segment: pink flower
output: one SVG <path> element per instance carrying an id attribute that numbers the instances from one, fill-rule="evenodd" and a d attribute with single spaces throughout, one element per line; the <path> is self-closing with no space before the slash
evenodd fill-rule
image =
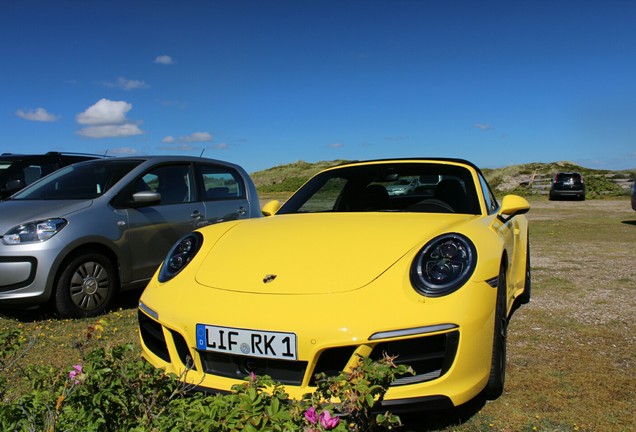
<path id="1" fill-rule="evenodd" d="M 328 411 L 324 410 L 320 413 L 319 420 L 320 418 L 320 423 L 325 430 L 330 430 L 334 428 L 338 425 L 339 419 L 337 416 L 332 417 L 330 413 Z"/>
<path id="2" fill-rule="evenodd" d="M 312 405 L 304 414 L 305 418 L 312 424 L 315 424 L 317 420 L 316 410 L 315 410 L 313 406 Z"/>
<path id="3" fill-rule="evenodd" d="M 72 366 L 72 370 L 69 373 L 69 380 L 73 382 L 73 384 L 79 384 L 80 382 L 78 375 L 82 375 L 83 371 L 82 365 L 78 364 Z"/>
<path id="4" fill-rule="evenodd" d="M 250 372 L 250 382 L 252 382 L 256 381 L 256 376 L 254 372 Z"/>

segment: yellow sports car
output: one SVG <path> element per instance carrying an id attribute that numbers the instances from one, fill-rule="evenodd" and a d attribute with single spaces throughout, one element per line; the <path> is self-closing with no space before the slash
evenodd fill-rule
<path id="1" fill-rule="evenodd" d="M 508 195 L 498 202 L 478 167 L 459 159 L 395 159 L 352 163 L 330 168 L 314 176 L 282 205 L 274 200 L 263 207 L 265 217 L 225 222 L 201 228 L 178 241 L 142 295 L 139 305 L 139 328 L 144 357 L 155 366 L 176 374 L 202 389 L 225 392 L 251 374 L 268 375 L 284 385 L 291 398 L 313 391 L 317 372 L 336 375 L 362 356 L 381 358 L 384 352 L 415 369 L 415 374 L 397 378 L 386 393 L 383 408 L 394 409 L 409 404 L 430 404 L 436 407 L 458 406 L 480 394 L 497 398 L 504 389 L 507 323 L 514 306 L 530 301 L 530 279 L 528 225 L 525 215 L 530 205 L 523 197 Z M 403 179 L 417 179 L 417 185 L 404 195 L 388 194 L 387 187 Z"/>

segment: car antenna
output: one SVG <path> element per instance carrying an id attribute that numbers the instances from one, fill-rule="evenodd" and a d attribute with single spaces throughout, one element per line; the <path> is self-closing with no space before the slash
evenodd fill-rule
<path id="1" fill-rule="evenodd" d="M 201 152 L 199 157 L 202 157 L 205 150 L 205 148 L 203 148 Z"/>

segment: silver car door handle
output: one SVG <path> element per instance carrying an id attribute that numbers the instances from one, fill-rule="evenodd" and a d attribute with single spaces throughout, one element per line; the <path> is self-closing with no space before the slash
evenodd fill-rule
<path id="1" fill-rule="evenodd" d="M 247 210 L 243 207 L 241 205 L 237 211 L 238 215 L 242 216 L 246 214 L 247 212 Z"/>
<path id="2" fill-rule="evenodd" d="M 202 213 L 198 210 L 194 210 L 196 211 L 192 212 L 191 217 L 195 219 L 200 219 L 202 217 Z"/>

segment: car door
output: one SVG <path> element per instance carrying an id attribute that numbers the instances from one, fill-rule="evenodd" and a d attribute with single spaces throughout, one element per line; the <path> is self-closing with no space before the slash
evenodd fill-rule
<path id="1" fill-rule="evenodd" d="M 247 198 L 246 181 L 239 172 L 228 166 L 205 163 L 197 164 L 199 189 L 205 205 L 205 214 L 206 224 L 211 224 L 248 217 L 250 213 L 250 203 Z"/>
<path id="2" fill-rule="evenodd" d="M 130 275 L 130 281 L 138 281 L 150 278 L 178 239 L 203 224 L 206 208 L 197 193 L 193 167 L 190 163 L 182 163 L 157 166 L 149 170 L 130 185 L 129 193 L 144 191 L 158 192 L 162 199 L 154 205 L 126 209 L 128 221 L 123 238 L 129 253 L 129 262 L 122 263 L 122 266 L 129 266 L 128 273 L 124 267 L 121 274 Z"/>

